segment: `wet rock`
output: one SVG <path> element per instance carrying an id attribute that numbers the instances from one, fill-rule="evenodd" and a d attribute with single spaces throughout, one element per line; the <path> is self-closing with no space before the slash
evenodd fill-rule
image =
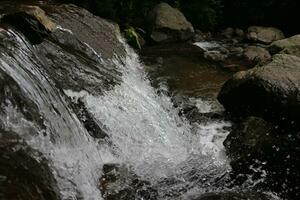
<path id="1" fill-rule="evenodd" d="M 126 53 L 124 46 L 120 40 L 120 31 L 118 25 L 96 16 L 84 9 L 71 4 L 63 5 L 49 5 L 45 4 L 43 8 L 47 11 L 48 16 L 57 24 L 65 30 L 65 36 L 68 29 L 73 38 L 77 40 L 87 44 L 99 54 L 104 59 L 112 59 L 117 55 L 120 57 L 124 57 Z M 69 37 L 65 39 L 63 38 L 64 36 L 60 35 L 59 41 L 67 46 L 68 44 Z"/>
<path id="2" fill-rule="evenodd" d="M 106 132 L 107 131 L 105 126 L 100 124 L 102 123 L 98 121 L 94 118 L 94 117 L 87 109 L 85 106 L 85 105 L 80 99 L 75 102 L 73 100 L 73 104 L 70 105 L 73 109 L 76 115 L 83 124 L 86 129 L 92 137 L 100 139 L 104 139 L 108 138 L 108 136 Z"/>
<path id="3" fill-rule="evenodd" d="M 152 28 L 151 38 L 156 42 L 160 42 L 158 43 L 165 42 L 184 41 L 193 37 L 194 33 L 194 30 L 190 22 L 188 22 L 183 14 L 177 9 L 172 7 L 166 3 L 160 3 L 151 11 L 149 15 L 149 20 Z"/>
<path id="4" fill-rule="evenodd" d="M 285 37 L 281 30 L 278 29 L 273 27 L 266 27 L 256 26 L 252 26 L 248 28 L 247 38 L 252 41 L 256 42 L 260 42 L 265 44 L 269 44 L 275 41 L 280 40 L 285 38 Z"/>
<path id="5" fill-rule="evenodd" d="M 38 152 L 34 150 L 27 145 L 14 133 L 5 131 L 1 129 L 0 132 L 0 199 L 35 200 L 59 200 L 60 198 L 56 182 L 50 169 L 48 161 Z"/>
<path id="6" fill-rule="evenodd" d="M 61 27 L 51 34 L 51 36 L 38 45 L 34 53 L 43 63 L 40 67 L 44 69 L 47 73 L 62 89 L 66 90 L 79 91 L 84 90 L 93 94 L 97 94 L 101 93 L 105 90 L 110 90 L 121 81 L 121 75 L 122 63 L 118 64 L 111 61 L 111 59 L 120 60 L 115 56 L 125 57 L 126 52 L 125 47 L 119 39 L 120 33 L 117 26 L 105 20 L 95 16 L 83 9 L 72 5 L 62 5 L 56 6 L 49 5 L 44 7 L 52 19 Z"/>
<path id="7" fill-rule="evenodd" d="M 15 12 L 13 13 L 6 14 L 2 17 L 1 21 L 12 25 L 18 29 L 29 39 L 32 44 L 38 44 L 42 42 L 45 37 L 46 37 L 52 32 L 56 29 L 56 25 L 47 15 L 46 17 L 45 11 L 40 8 L 36 6 L 22 6 L 18 8 L 17 7 Z"/>
<path id="8" fill-rule="evenodd" d="M 230 49 L 230 52 L 235 54 L 239 54 L 239 55 L 243 53 L 244 51 L 245 50 L 241 47 L 234 47 Z"/>
<path id="9" fill-rule="evenodd" d="M 247 60 L 248 61 L 254 64 L 261 63 L 265 63 L 271 60 L 271 56 L 269 52 L 264 48 L 257 46 L 250 46 L 246 48 L 244 52 L 244 56 Z"/>
<path id="10" fill-rule="evenodd" d="M 208 60 L 220 62 L 220 61 L 224 61 L 227 57 L 227 55 L 222 53 L 219 51 L 208 51 L 204 52 L 204 58 L 208 59 Z"/>
<path id="11" fill-rule="evenodd" d="M 283 54 L 274 56 L 272 62 L 262 67 L 256 67 L 247 71 L 238 72 L 229 80 L 225 83 L 218 96 L 218 100 L 225 108 L 228 111 L 235 115 L 242 116 L 248 116 L 250 115 L 262 117 L 269 120 L 284 124 L 289 127 L 294 126 L 296 129 L 300 118 L 300 102 L 299 98 L 300 90 L 300 61 L 299 57 Z"/>
<path id="12" fill-rule="evenodd" d="M 300 57 L 300 35 L 297 35 L 281 40 L 276 41 L 272 43 L 268 49 L 272 54 L 281 53 L 279 52 L 293 55 Z"/>
<path id="13" fill-rule="evenodd" d="M 100 180 L 100 188 L 102 195 L 105 200 L 116 200 L 139 199 L 146 199 L 153 200 L 157 199 L 158 194 L 153 188 L 152 190 L 150 183 L 146 181 L 141 180 L 141 178 L 134 174 L 131 169 L 124 165 L 116 164 L 105 164 L 103 167 L 103 175 Z"/>

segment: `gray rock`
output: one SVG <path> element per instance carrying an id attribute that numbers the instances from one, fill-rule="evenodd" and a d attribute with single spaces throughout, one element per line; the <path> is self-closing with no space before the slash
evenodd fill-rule
<path id="1" fill-rule="evenodd" d="M 300 57 L 300 35 L 297 35 L 281 40 L 276 41 L 271 44 L 269 48 L 270 52 L 273 54 L 280 53 L 278 52 L 289 54 L 295 55 L 299 57 Z"/>
<path id="2" fill-rule="evenodd" d="M 225 108 L 225 109 L 233 114 L 240 116 L 257 116 L 280 123 L 291 125 L 299 124 L 300 118 L 300 58 L 291 55 L 279 54 L 274 56 L 272 62 L 262 67 L 256 67 L 247 71 L 238 72 L 229 80 L 225 83 L 218 96 L 218 100 Z"/>
<path id="3" fill-rule="evenodd" d="M 222 53 L 219 51 L 208 51 L 204 52 L 204 58 L 205 58 L 212 61 L 224 61 L 227 57 L 227 55 Z"/>
<path id="4" fill-rule="evenodd" d="M 285 38 L 285 37 L 282 31 L 276 28 L 272 27 L 271 27 L 252 26 L 248 28 L 248 31 L 247 38 L 255 42 L 260 42 L 265 44 L 269 44 L 275 41 L 280 40 Z"/>
<path id="5" fill-rule="evenodd" d="M 160 3 L 151 11 L 149 15 L 149 19 L 152 29 L 151 37 L 154 41 L 159 42 L 167 42 L 182 41 L 187 40 L 193 37 L 194 33 L 194 29 L 192 25 L 178 9 L 172 7 L 166 3 Z"/>
<path id="6" fill-rule="evenodd" d="M 269 52 L 264 48 L 257 46 L 250 46 L 246 48 L 244 52 L 244 57 L 249 61 L 256 64 L 257 63 L 266 63 L 266 62 L 271 60 L 271 56 Z"/>

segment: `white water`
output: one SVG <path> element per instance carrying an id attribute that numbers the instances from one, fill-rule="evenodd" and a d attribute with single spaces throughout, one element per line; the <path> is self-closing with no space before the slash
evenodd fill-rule
<path id="1" fill-rule="evenodd" d="M 214 121 L 204 124 L 189 124 L 187 120 L 179 117 L 169 98 L 163 94 L 159 96 L 146 79 L 143 71 L 143 67 L 135 53 L 127 47 L 128 55 L 122 62 L 112 61 L 123 69 L 123 82 L 112 90 L 102 95 L 94 96 L 85 91 L 77 92 L 68 90 L 64 92 L 75 100 L 79 98 L 84 102 L 89 112 L 93 114 L 99 123 L 108 133 L 113 146 L 99 144 L 89 135 L 76 116 L 68 107 L 63 96 L 50 80 L 39 71 L 37 63 L 30 59 L 34 50 L 22 36 L 10 31 L 8 35 L 16 41 L 14 58 L 4 52 L 1 53 L 0 64 L 1 68 L 15 80 L 21 88 L 24 94 L 38 106 L 46 124 L 46 130 L 40 130 L 25 119 L 20 112 L 8 104 L 5 114 L 1 119 L 5 122 L 5 128 L 20 133 L 24 133 L 23 137 L 32 147 L 42 152 L 51 162 L 60 191 L 63 199 L 74 199 L 81 198 L 90 200 L 101 199 L 101 195 L 98 189 L 98 182 L 101 175 L 101 169 L 104 163 L 124 163 L 133 167 L 135 173 L 154 184 L 165 178 L 172 177 L 185 178 L 184 174 L 195 168 L 200 179 L 208 174 L 227 170 L 228 166 L 224 155 L 222 142 L 228 133 L 223 128 L 231 124 L 220 121 Z M 29 133 L 31 128 L 40 132 L 40 136 L 33 136 Z M 197 184 L 185 179 L 185 184 L 192 188 Z M 170 185 L 164 187 L 176 187 Z"/>
<path id="2" fill-rule="evenodd" d="M 223 129 L 231 124 L 220 121 L 214 121 L 204 124 L 189 124 L 187 120 L 178 116 L 178 112 L 173 106 L 169 97 L 162 95 L 158 96 L 155 90 L 145 78 L 143 68 L 136 54 L 127 47 L 128 55 L 124 62 L 125 64 L 123 82 L 114 89 L 100 96 L 94 96 L 85 91 L 77 92 L 66 90 L 65 93 L 76 101 L 79 99 L 84 102 L 90 113 L 104 126 L 108 129 L 108 133 L 115 147 L 112 151 L 117 154 L 111 162 L 128 164 L 134 168 L 135 173 L 154 183 L 162 178 L 166 178 L 177 174 L 184 173 L 191 167 L 206 168 L 205 170 L 220 168 L 223 170 L 228 167 L 224 153 L 224 149 L 222 143 L 228 133 Z M 188 166 L 190 160 L 197 159 L 197 166 Z M 207 104 L 203 104 L 204 109 L 208 109 Z M 199 100 L 199 107 L 201 107 Z"/>

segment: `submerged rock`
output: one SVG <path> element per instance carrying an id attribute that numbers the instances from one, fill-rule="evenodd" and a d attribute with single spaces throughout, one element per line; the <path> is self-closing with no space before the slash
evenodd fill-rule
<path id="1" fill-rule="evenodd" d="M 243 116 L 258 116 L 285 124 L 289 126 L 297 126 L 299 124 L 300 114 L 300 100 L 299 96 L 300 92 L 300 60 L 298 57 L 289 55 L 281 54 L 282 55 L 277 55 L 273 58 L 272 62 L 262 67 L 256 67 L 247 71 L 238 72 L 229 80 L 225 84 L 218 95 L 218 99 L 224 106 L 226 110 L 236 115 Z"/>
<path id="2" fill-rule="evenodd" d="M 247 38 L 252 41 L 267 44 L 273 43 L 271 42 L 279 40 L 286 38 L 285 37 L 282 31 L 276 28 L 272 27 L 271 27 L 252 26 L 248 28 L 248 31 Z"/>
<path id="3" fill-rule="evenodd" d="M 156 42 L 165 42 L 184 41 L 189 39 L 193 37 L 194 33 L 194 29 L 192 25 L 178 9 L 172 7 L 166 3 L 160 3 L 153 9 L 149 16 L 149 20 L 152 28 L 151 38 Z"/>

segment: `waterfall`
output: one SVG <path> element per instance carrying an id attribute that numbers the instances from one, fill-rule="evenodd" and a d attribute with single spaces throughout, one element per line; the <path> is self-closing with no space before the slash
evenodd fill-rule
<path id="1" fill-rule="evenodd" d="M 23 35 L 11 29 L 7 31 L 1 30 L 1 34 L 5 35 L 7 48 L 12 48 L 8 51 L 4 48 L 0 48 L 0 69 L 15 81 L 26 98 L 30 99 L 37 107 L 44 121 L 45 128 L 41 129 L 31 122 L 9 102 L 5 105 L 5 112 L 1 114 L 4 129 L 16 132 L 33 148 L 41 152 L 50 162 L 51 167 L 56 178 L 62 199 L 101 199 L 101 193 L 98 187 L 103 165 L 107 163 L 118 163 L 130 166 L 137 175 L 148 181 L 162 193 L 177 188 L 186 187 L 190 190 L 200 192 L 215 188 L 209 187 L 210 180 L 223 175 L 229 168 L 224 153 L 222 143 L 228 133 L 225 128 L 231 125 L 223 121 L 215 121 L 190 124 L 186 118 L 178 116 L 178 110 L 174 108 L 169 97 L 162 93 L 158 94 L 156 89 L 152 88 L 136 53 L 131 49 L 120 39 L 127 51 L 126 58 L 110 60 L 122 70 L 122 81 L 111 90 L 100 93 L 96 91 L 92 94 L 87 91 L 60 90 L 40 66 L 42 62 L 37 55 L 36 46 L 32 46 Z M 79 99 L 83 102 L 89 113 L 91 113 L 98 125 L 106 131 L 111 144 L 101 142 L 97 139 L 91 137 L 76 115 L 70 108 L 67 101 L 70 96 L 75 104 Z M 166 185 L 161 181 L 170 178 L 177 179 L 174 184 Z M 31 130 L 36 130 L 39 135 L 33 135 Z M 102 57 L 92 50 L 98 59 Z M 206 184 L 200 185 L 200 181 Z"/>

